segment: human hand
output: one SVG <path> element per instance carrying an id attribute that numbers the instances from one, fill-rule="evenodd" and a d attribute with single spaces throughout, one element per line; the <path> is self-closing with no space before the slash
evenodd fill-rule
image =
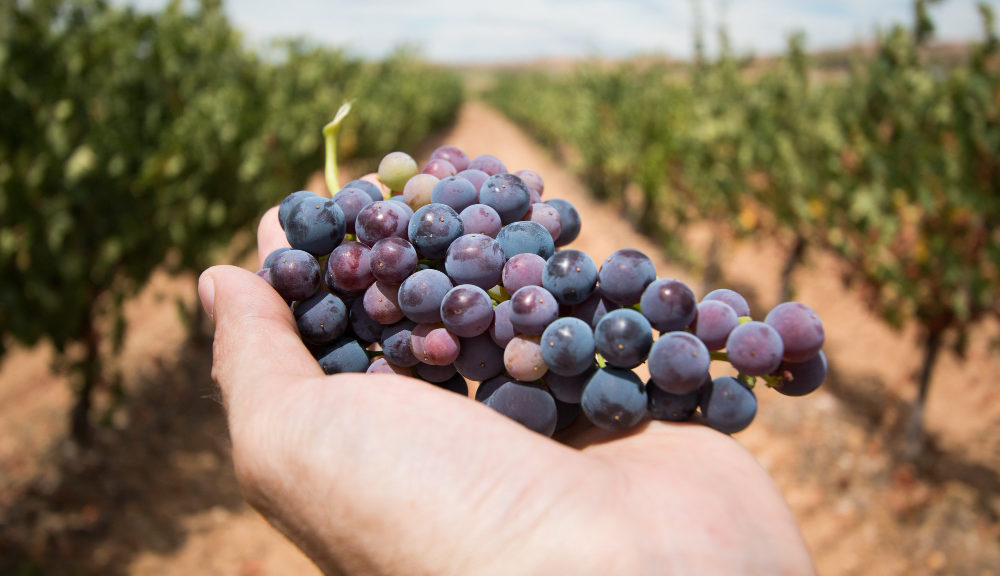
<path id="1" fill-rule="evenodd" d="M 229 423 L 236 474 L 246 499 L 327 573 L 374 574 L 811 574 L 815 570 L 794 519 L 767 473 L 737 441 L 702 425 L 647 422 L 622 435 L 591 428 L 570 432 L 561 444 L 538 434 L 476 402 L 414 379 L 399 376 L 347 374 L 326 376 L 300 340 L 290 308 L 265 281 L 250 272 L 229 265 L 207 269 L 198 283 L 202 301 L 216 325 L 212 377 L 219 384 Z M 273 209 L 263 217 L 257 236 L 260 258 L 286 243 Z"/>

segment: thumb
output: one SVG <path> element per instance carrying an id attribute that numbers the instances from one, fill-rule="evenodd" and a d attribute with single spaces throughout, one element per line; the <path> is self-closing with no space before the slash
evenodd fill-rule
<path id="1" fill-rule="evenodd" d="M 301 341 L 290 308 L 266 281 L 251 272 L 232 266 L 214 266 L 200 276 L 198 290 L 203 306 L 215 324 L 212 377 L 220 387 L 227 408 L 235 397 L 260 395 L 269 396 L 279 389 L 284 389 L 308 378 L 322 375 L 322 370 Z"/>

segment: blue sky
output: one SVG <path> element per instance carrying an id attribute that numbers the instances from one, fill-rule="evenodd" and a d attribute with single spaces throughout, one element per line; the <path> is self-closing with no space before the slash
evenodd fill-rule
<path id="1" fill-rule="evenodd" d="M 677 58 L 689 57 L 692 51 L 693 9 L 690 0 L 507 0 L 500 2 L 437 0 L 355 0 L 351 2 L 314 0 L 227 0 L 227 12 L 252 45 L 274 37 L 303 36 L 319 42 L 346 48 L 351 54 L 378 59 L 402 44 L 418 46 L 424 57 L 434 61 L 449 63 L 509 62 L 551 57 L 622 57 L 638 54 L 665 53 Z M 709 32 L 725 21 L 737 50 L 766 54 L 783 51 L 789 31 L 805 30 L 809 48 L 837 47 L 872 38 L 876 29 L 898 22 L 909 24 L 912 18 L 911 0 L 705 0 L 701 2 Z M 981 30 L 975 0 L 947 0 L 932 9 L 942 41 L 977 38 Z M 117 0 L 146 8 L 161 8 L 167 0 Z M 1000 0 L 989 0 L 990 4 L 1000 13 Z M 714 43 L 714 33 L 707 37 L 710 50 Z"/>

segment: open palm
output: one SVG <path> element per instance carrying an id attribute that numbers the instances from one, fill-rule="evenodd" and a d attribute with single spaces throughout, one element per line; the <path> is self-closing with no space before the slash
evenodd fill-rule
<path id="1" fill-rule="evenodd" d="M 290 309 L 265 281 L 237 267 L 217 266 L 203 273 L 198 289 L 215 325 L 213 377 L 220 386 L 229 421 L 235 469 L 247 500 L 329 574 L 811 574 L 812 562 L 790 511 L 768 475 L 735 440 L 701 425 L 649 422 L 628 433 L 614 435 L 592 428 L 569 433 L 561 444 L 525 428 L 481 404 L 414 379 L 398 376 L 345 374 L 327 377 L 301 342 Z M 263 217 L 258 236 L 260 258 L 285 243 L 273 209 Z"/>

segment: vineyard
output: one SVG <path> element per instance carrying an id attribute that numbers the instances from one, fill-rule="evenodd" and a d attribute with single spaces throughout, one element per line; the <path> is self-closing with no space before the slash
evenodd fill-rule
<path id="1" fill-rule="evenodd" d="M 930 59 L 928 45 L 934 29 L 923 2 L 917 2 L 913 29 L 897 26 L 881 35 L 874 55 L 855 54 L 839 76 L 823 75 L 811 61 L 801 33 L 790 37 L 786 55 L 753 72 L 730 49 L 725 31 L 720 32 L 721 56 L 709 60 L 700 49 L 691 69 L 679 72 L 676 65 L 645 63 L 583 65 L 564 75 L 515 71 L 501 76 L 486 97 L 568 161 L 597 198 L 617 203 L 642 231 L 660 240 L 669 254 L 702 269 L 705 291 L 718 287 L 718 244 L 757 234 L 785 239 L 787 250 L 778 302 L 792 296 L 791 276 L 809 249 L 835 254 L 845 265 L 842 282 L 853 287 L 867 305 L 891 326 L 919 325 L 924 356 L 907 449 L 918 453 L 922 427 L 922 407 L 935 360 L 944 345 L 962 352 L 971 326 L 983 318 L 1000 314 L 995 296 L 1000 283 L 1000 51 L 991 7 L 980 4 L 983 34 L 962 62 L 947 68 Z M 685 243 L 684 227 L 699 222 L 713 223 L 713 240 L 704 254 L 692 254 Z"/>
<path id="2" fill-rule="evenodd" d="M 719 288 L 738 288 L 762 321 L 770 304 L 793 299 L 811 304 L 825 321 L 830 374 L 818 392 L 799 399 L 772 394 L 763 371 L 757 388 L 762 408 L 753 426 L 734 438 L 771 477 L 794 516 L 820 574 L 994 574 L 1000 558 L 1000 389 L 995 384 L 1000 326 L 1000 43 L 991 6 L 979 4 L 980 36 L 941 57 L 927 0 L 913 1 L 914 22 L 884 30 L 867 46 L 828 54 L 811 52 L 804 34 L 792 34 L 783 56 L 761 59 L 735 53 L 721 28 L 718 55 L 709 56 L 699 29 L 693 60 L 582 61 L 569 67 L 452 68 L 427 63 L 409 47 L 376 62 L 294 37 L 253 47 L 229 19 L 222 0 L 171 1 L 160 11 L 138 10 L 110 0 L 28 0 L 0 3 L 0 494 L 0 574 L 312 574 L 317 567 L 248 504 L 234 468 L 231 430 L 214 376 L 210 323 L 197 299 L 196 277 L 209 266 L 226 262 L 257 269 L 257 225 L 265 211 L 298 189 L 328 196 L 334 185 L 376 171 L 389 151 L 409 151 L 421 165 L 449 143 L 475 156 L 495 153 L 510 167 L 544 178 L 545 194 L 578 210 L 573 243 L 551 254 L 588 253 L 597 264 L 624 247 L 642 251 L 658 279 L 684 279 L 699 297 Z M 341 177 L 323 178 L 325 127 L 347 101 L 335 138 Z M 374 340 L 356 362 L 388 365 L 383 340 Z M 365 231 L 348 230 L 340 251 L 366 252 Z M 490 299 L 509 298 L 506 279 L 480 287 Z M 441 368 L 476 398 L 480 380 Z M 641 427 L 649 419 L 644 399 L 635 412 Z M 436 374 L 414 358 L 413 375 Z M 421 246 L 420 270 L 435 265 Z M 360 300 L 343 296 L 351 315 Z"/>

